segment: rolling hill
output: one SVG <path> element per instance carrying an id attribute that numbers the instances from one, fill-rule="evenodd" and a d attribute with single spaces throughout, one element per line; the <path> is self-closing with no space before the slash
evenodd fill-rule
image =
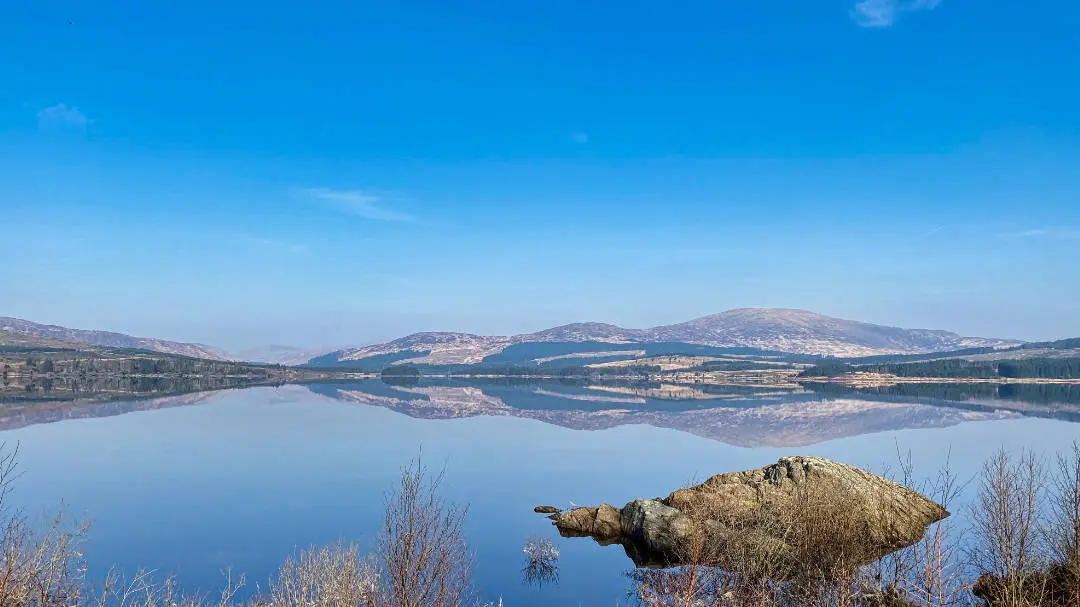
<path id="1" fill-rule="evenodd" d="M 915 354 L 973 348 L 995 348 L 1016 345 L 1020 342 L 997 339 L 964 337 L 950 331 L 898 328 L 835 318 L 802 310 L 766 309 L 737 309 L 676 324 L 642 329 L 629 329 L 602 323 L 575 323 L 533 333 L 510 336 L 484 336 L 462 333 L 434 332 L 418 333 L 385 343 L 336 351 L 311 360 L 311 365 L 373 368 L 404 363 L 430 365 L 520 364 L 561 357 L 616 359 L 667 353 L 679 353 L 705 355 L 782 353 L 844 357 L 896 354 Z"/>
<path id="2" fill-rule="evenodd" d="M 150 338 L 135 337 L 115 332 L 91 330 L 75 329 L 54 325 L 47 325 L 10 317 L 0 317 L 0 331 L 13 335 L 23 335 L 23 339 L 36 338 L 40 340 L 116 348 L 136 349 L 213 360 L 227 361 L 234 358 L 222 350 L 201 344 L 186 343 Z M 13 342 L 15 337 L 9 337 Z"/>

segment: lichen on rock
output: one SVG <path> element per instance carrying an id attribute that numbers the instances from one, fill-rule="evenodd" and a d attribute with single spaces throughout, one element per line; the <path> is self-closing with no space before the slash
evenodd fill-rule
<path id="1" fill-rule="evenodd" d="M 758 469 L 717 475 L 696 486 L 676 490 L 664 499 L 631 501 L 620 509 L 607 504 L 553 513 L 549 516 L 564 537 L 589 536 L 604 545 L 620 543 L 637 566 L 662 567 L 692 563 L 737 568 L 750 555 L 767 556 L 787 570 L 808 559 L 843 561 L 848 566 L 864 565 L 918 541 L 932 524 L 950 515 L 944 508 L 914 490 L 855 467 L 821 458 L 797 456 L 781 458 L 777 463 Z"/>

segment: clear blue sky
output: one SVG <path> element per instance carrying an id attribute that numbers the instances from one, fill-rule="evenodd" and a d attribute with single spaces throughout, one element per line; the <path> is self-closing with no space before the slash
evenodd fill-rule
<path id="1" fill-rule="evenodd" d="M 793 0 L 642 3 L 547 0 L 496 1 L 148 2 L 4 2 L 0 21 L 0 313 L 60 324 L 243 347 L 257 344 L 340 345 L 435 329 L 507 334 L 583 319 L 646 327 L 743 306 L 799 307 L 854 319 L 1002 337 L 1039 338 L 1080 335 L 1080 4 L 1072 0 L 989 2 L 985 0 Z"/>

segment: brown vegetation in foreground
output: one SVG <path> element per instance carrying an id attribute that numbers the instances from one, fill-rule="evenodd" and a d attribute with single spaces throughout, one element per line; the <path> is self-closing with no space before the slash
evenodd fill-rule
<path id="1" fill-rule="evenodd" d="M 1050 465 L 1027 453 L 1016 456 L 1002 452 L 985 464 L 977 484 L 966 538 L 949 518 L 936 523 L 922 539 L 866 566 L 864 539 L 878 514 L 856 506 L 847 493 L 823 487 L 800 492 L 782 504 L 762 504 L 758 516 L 704 529 L 686 549 L 685 562 L 726 563 L 725 568 L 691 564 L 669 569 L 637 569 L 630 573 L 635 598 L 645 607 L 943 607 L 980 604 L 992 607 L 1080 607 L 1080 443 Z M 246 580 L 229 578 L 218 597 L 186 596 L 172 579 L 156 581 L 146 572 L 127 580 L 116 574 L 97 592 L 87 587 L 80 545 L 86 528 L 69 526 L 60 518 L 40 533 L 4 504 L 15 472 L 16 452 L 0 449 L 0 607 L 481 607 L 472 579 L 473 560 L 461 532 L 466 510 L 439 498 L 440 475 L 431 476 L 418 461 L 403 471 L 399 487 L 389 496 L 377 551 L 363 555 L 355 545 L 341 544 L 301 551 L 286 560 L 262 592 L 244 602 L 236 599 Z M 919 489 L 947 508 L 962 489 L 946 466 L 936 480 Z M 557 578 L 557 549 L 549 542 L 535 538 L 525 550 L 534 563 L 543 561 L 545 579 Z M 704 520 L 724 520 L 725 513 L 709 511 L 708 502 L 691 509 Z M 910 460 L 902 460 L 897 476 L 908 486 L 913 477 Z M 746 542 L 746 536 L 761 538 L 760 542 Z"/>
<path id="2" fill-rule="evenodd" d="M 819 491 L 801 493 L 794 507 L 760 509 L 760 518 L 736 533 L 743 534 L 740 542 L 703 533 L 694 541 L 686 562 L 733 563 L 725 568 L 692 565 L 660 570 L 637 569 L 630 573 L 638 598 L 645 607 L 937 607 L 972 605 L 995 607 L 1080 607 L 1080 442 L 1069 455 L 1059 457 L 1052 470 L 1029 452 L 1015 457 L 1003 451 L 986 463 L 977 481 L 975 502 L 970 506 L 971 528 L 961 532 L 950 518 L 936 523 L 920 541 L 868 565 L 860 565 L 865 547 L 861 539 L 874 514 L 836 497 L 845 492 Z M 921 490 L 948 508 L 962 488 L 946 466 L 936 480 Z M 899 472 L 907 485 L 913 477 L 909 459 L 904 459 Z M 760 542 L 745 542 L 746 534 L 761 538 Z M 702 513 L 714 518 L 724 513 Z"/>
<path id="3" fill-rule="evenodd" d="M 0 444 L 0 511 L 3 517 L 0 542 L 0 607 L 461 607 L 495 607 L 478 599 L 472 579 L 473 559 L 461 533 L 466 510 L 443 501 L 438 494 L 443 475 L 432 476 L 418 460 L 403 471 L 398 489 L 388 497 L 383 525 L 376 553 L 364 556 L 355 545 L 341 544 L 301 551 L 286 560 L 264 590 L 245 602 L 236 599 L 246 582 L 228 575 L 223 589 L 217 598 L 185 595 L 173 579 L 155 580 L 149 572 L 139 572 L 129 580 L 118 574 L 110 576 L 102 588 L 95 591 L 86 584 L 84 556 L 79 549 L 86 527 L 71 528 L 58 518 L 44 533 L 36 533 L 21 515 L 3 507 L 16 469 L 16 451 L 6 451 Z"/>

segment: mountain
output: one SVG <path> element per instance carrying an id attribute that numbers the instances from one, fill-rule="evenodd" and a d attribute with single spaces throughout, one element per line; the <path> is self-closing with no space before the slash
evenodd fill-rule
<path id="1" fill-rule="evenodd" d="M 737 309 L 673 325 L 648 329 L 652 341 L 683 341 L 713 345 L 738 346 L 807 354 L 822 354 L 834 356 L 862 356 L 876 354 L 909 354 L 953 350 L 975 347 L 991 347 L 1014 343 L 1001 340 L 962 337 L 949 331 L 899 328 L 834 318 L 802 310 L 782 309 Z"/>
<path id="2" fill-rule="evenodd" d="M 115 348 L 128 348 L 214 360 L 232 360 L 232 357 L 220 349 L 200 344 L 176 342 L 150 338 L 135 337 L 119 333 L 104 331 L 74 329 L 53 325 L 46 325 L 9 317 L 0 317 L 0 330 L 7 333 L 63 342 Z"/>
<path id="3" fill-rule="evenodd" d="M 509 364 L 516 362 L 509 354 L 514 353 L 522 360 L 572 356 L 584 359 L 591 355 L 611 357 L 615 344 L 636 345 L 658 344 L 652 354 L 690 350 L 686 345 L 702 348 L 739 349 L 844 357 L 890 354 L 914 354 L 982 347 L 1004 347 L 1019 344 L 1015 341 L 965 337 L 948 331 L 898 328 L 835 318 L 802 310 L 762 308 L 732 310 L 681 323 L 644 329 L 629 329 L 603 323 L 576 323 L 528 334 L 509 336 L 484 336 L 460 333 L 417 333 L 386 343 L 336 351 L 314 360 L 313 364 L 347 366 L 372 366 L 407 363 L 437 365 L 490 363 Z M 578 344 L 575 348 L 540 347 L 539 344 Z"/>
<path id="4" fill-rule="evenodd" d="M 283 345 L 266 345 L 243 350 L 235 354 L 235 358 L 244 362 L 289 365 L 298 365 L 305 364 L 313 358 L 327 354 L 331 348 L 315 349 L 305 348 Z"/>
<path id="5" fill-rule="evenodd" d="M 47 337 L 13 332 L 0 328 L 0 347 L 7 348 L 52 350 L 80 350 L 90 348 L 88 344 L 77 342 L 63 341 Z"/>

